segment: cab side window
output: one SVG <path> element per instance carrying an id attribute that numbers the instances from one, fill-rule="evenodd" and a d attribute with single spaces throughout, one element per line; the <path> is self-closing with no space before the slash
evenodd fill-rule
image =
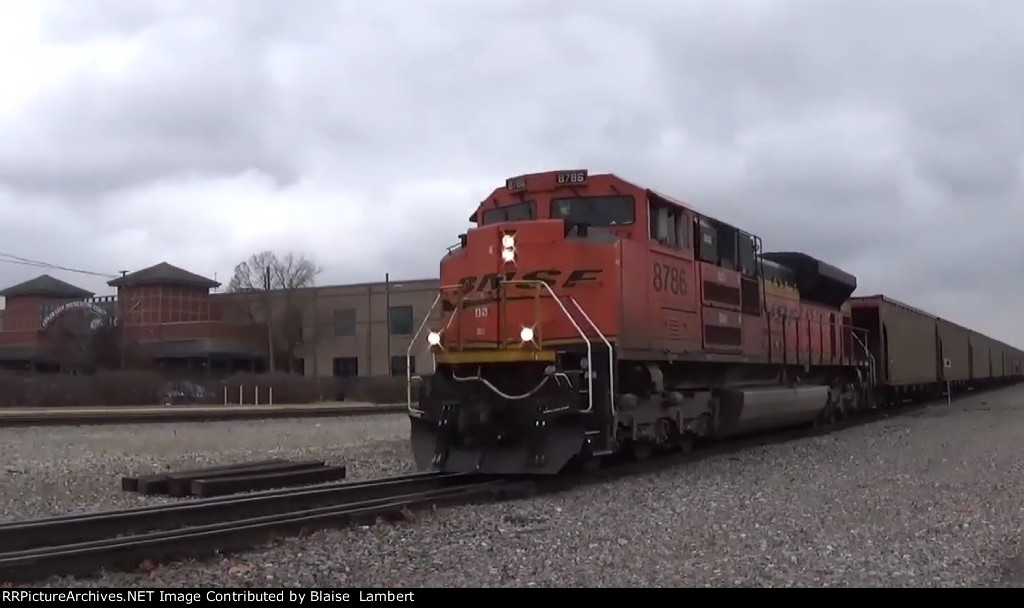
<path id="1" fill-rule="evenodd" d="M 697 250 L 698 258 L 702 261 L 717 265 L 719 263 L 718 244 L 718 238 L 716 226 L 709 220 L 705 218 L 701 218 L 695 222 L 695 235 L 697 239 L 698 246 Z"/>
<path id="2" fill-rule="evenodd" d="M 689 232 L 690 232 L 688 215 L 684 209 L 652 194 L 649 200 L 649 235 L 651 239 L 666 247 L 684 250 L 689 250 Z"/>

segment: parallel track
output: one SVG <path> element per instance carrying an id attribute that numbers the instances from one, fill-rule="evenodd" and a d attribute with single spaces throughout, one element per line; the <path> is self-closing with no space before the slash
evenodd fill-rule
<path id="1" fill-rule="evenodd" d="M 407 412 L 406 404 L 385 404 L 381 405 L 350 405 L 332 408 L 319 406 L 309 407 L 301 405 L 283 407 L 273 406 L 163 406 L 92 408 L 83 407 L 78 411 L 45 411 L 33 411 L 29 408 L 7 411 L 0 407 L 0 427 L 119 424 L 151 422 L 181 422 L 324 417 L 356 416 Z"/>
<path id="2" fill-rule="evenodd" d="M 525 482 L 469 474 L 413 474 L 398 477 L 323 485 L 318 487 L 260 492 L 239 497 L 194 500 L 188 502 L 144 508 L 66 516 L 0 525 L 0 582 L 24 582 L 56 575 L 88 575 L 102 569 L 135 568 L 141 561 L 193 557 L 213 552 L 247 549 L 277 534 L 393 516 L 406 510 L 502 495 Z"/>

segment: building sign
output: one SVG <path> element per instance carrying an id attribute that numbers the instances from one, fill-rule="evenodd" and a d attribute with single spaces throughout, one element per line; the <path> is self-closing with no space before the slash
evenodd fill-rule
<path id="1" fill-rule="evenodd" d="M 109 313 L 109 309 L 102 304 L 109 304 L 109 298 L 96 298 L 98 299 L 77 300 L 63 303 L 53 307 L 44 307 L 41 323 L 41 328 L 45 329 L 58 317 L 68 311 L 77 309 L 84 310 L 100 318 L 107 317 Z"/>

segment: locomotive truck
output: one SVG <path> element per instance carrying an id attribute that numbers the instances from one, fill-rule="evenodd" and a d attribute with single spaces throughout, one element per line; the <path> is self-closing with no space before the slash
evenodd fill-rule
<path id="1" fill-rule="evenodd" d="M 492 192 L 469 218 L 473 225 L 440 261 L 440 290 L 409 346 L 408 357 L 419 339 L 426 339 L 434 359 L 434 373 L 422 378 L 407 374 L 412 449 L 419 469 L 507 474 L 556 474 L 571 464 L 591 467 L 613 453 L 645 458 L 655 451 L 693 448 L 694 443 L 808 423 L 825 423 L 864 409 L 952 389 L 1020 379 L 1024 353 L 881 295 L 855 299 L 856 277 L 804 252 L 764 252 L 760 238 L 657 192 L 612 175 L 570 169 L 517 176 Z"/>

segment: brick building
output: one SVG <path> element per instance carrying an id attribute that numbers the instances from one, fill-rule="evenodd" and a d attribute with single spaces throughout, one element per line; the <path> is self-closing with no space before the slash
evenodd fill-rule
<path id="1" fill-rule="evenodd" d="M 143 358 L 172 373 L 221 375 L 240 369 L 262 370 L 267 368 L 268 337 L 263 322 L 268 303 L 273 319 L 277 369 L 289 369 L 310 376 L 404 375 L 408 344 L 437 294 L 438 280 L 427 280 L 315 287 L 288 293 L 254 294 L 210 293 L 221 285 L 217 282 L 163 262 L 108 282 L 117 295 L 99 296 L 46 274 L 0 291 L 6 302 L 0 314 L 0 367 L 42 371 L 86 371 L 98 365 L 113 367 Z M 430 372 L 432 366 L 423 339 L 413 353 L 414 373 Z"/>

